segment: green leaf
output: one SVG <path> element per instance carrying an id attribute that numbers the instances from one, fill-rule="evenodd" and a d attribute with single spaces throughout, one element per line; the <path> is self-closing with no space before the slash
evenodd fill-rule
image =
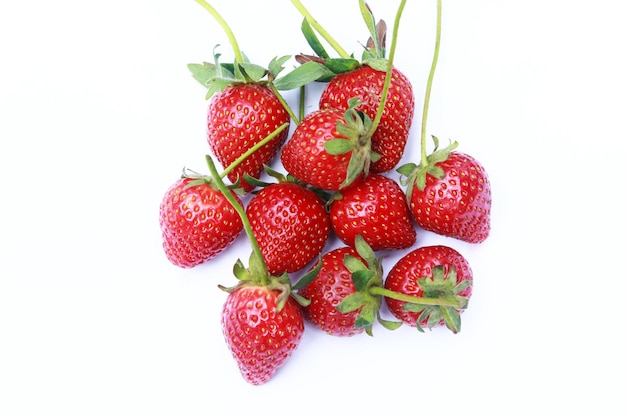
<path id="1" fill-rule="evenodd" d="M 418 166 L 414 163 L 407 163 L 397 168 L 396 171 L 405 177 L 409 178 L 417 167 Z M 402 184 L 405 185 L 407 184 Z"/>
<path id="2" fill-rule="evenodd" d="M 461 320 L 459 312 L 453 308 L 449 307 L 442 307 L 442 315 L 444 319 L 444 322 L 447 328 L 451 330 L 455 334 L 459 332 L 461 328 Z"/>
<path id="3" fill-rule="evenodd" d="M 236 278 L 242 281 L 250 280 L 250 276 L 249 272 L 245 267 L 240 259 L 238 259 L 233 267 L 233 273 Z"/>
<path id="4" fill-rule="evenodd" d="M 238 64 L 245 78 L 251 81 L 256 82 L 260 81 L 267 73 L 267 69 L 261 66 L 251 63 L 243 62 Z"/>
<path id="5" fill-rule="evenodd" d="M 341 74 L 350 72 L 358 68 L 361 64 L 358 60 L 351 58 L 326 58 L 324 65 L 334 74 Z"/>
<path id="6" fill-rule="evenodd" d="M 371 270 L 359 270 L 361 271 L 356 271 L 352 273 L 351 277 L 356 291 L 362 291 L 366 288 L 368 283 L 375 274 L 375 272 Z"/>
<path id="7" fill-rule="evenodd" d="M 290 54 L 285 56 L 281 57 L 280 58 L 276 57 L 271 60 L 268 66 L 268 69 L 271 74 L 272 78 L 276 79 L 278 75 L 284 68 L 284 64 L 291 58 Z"/>
<path id="8" fill-rule="evenodd" d="M 334 75 L 333 73 L 326 68 L 323 64 L 313 61 L 309 61 L 292 70 L 282 77 L 276 79 L 273 83 L 277 90 L 286 91 L 296 89 L 306 85 L 312 82 L 321 80 Z"/>
<path id="9" fill-rule="evenodd" d="M 376 261 L 376 256 L 370 245 L 367 243 L 361 234 L 358 234 L 355 239 L 355 249 L 363 259 L 365 259 L 369 266 L 371 268 L 375 267 Z"/>
<path id="10" fill-rule="evenodd" d="M 384 58 L 374 58 L 376 59 L 371 59 L 367 60 L 367 65 L 374 69 L 378 71 L 385 72 L 387 71 L 388 67 L 388 60 Z"/>
<path id="11" fill-rule="evenodd" d="M 361 311 L 357 317 L 355 321 L 354 328 L 361 328 L 373 325 L 375 321 L 376 317 L 376 307 L 373 303 L 369 303 L 364 305 Z"/>
<path id="12" fill-rule="evenodd" d="M 339 155 L 347 153 L 353 150 L 354 148 L 353 142 L 347 139 L 336 138 L 325 142 L 324 147 L 327 152 L 332 155 Z"/>
<path id="13" fill-rule="evenodd" d="M 367 304 L 369 300 L 367 294 L 359 292 L 355 292 L 345 297 L 336 307 L 339 312 L 344 313 L 348 313 L 357 310 Z"/>
<path id="14" fill-rule="evenodd" d="M 395 330 L 400 327 L 402 326 L 403 322 L 401 321 L 392 321 L 383 319 L 380 315 L 379 313 L 378 316 L 378 321 L 382 326 L 388 330 Z"/>
<path id="15" fill-rule="evenodd" d="M 376 46 L 378 45 L 375 19 L 371 10 L 367 4 L 364 0 L 359 0 L 359 5 L 361 13 L 367 28 L 371 36 L 374 41 Z"/>
<path id="16" fill-rule="evenodd" d="M 187 65 L 188 68 L 191 73 L 192 77 L 196 80 L 201 84 L 206 87 L 208 81 L 216 76 L 216 65 L 205 62 L 201 64 L 192 63 Z"/>
<path id="17" fill-rule="evenodd" d="M 348 254 L 344 256 L 344 264 L 348 270 L 352 273 L 359 271 L 362 271 L 367 270 L 367 266 L 359 259 L 355 257 Z"/>
<path id="18" fill-rule="evenodd" d="M 301 30 L 307 42 L 317 56 L 323 58 L 329 58 L 329 56 L 325 49 L 319 40 L 313 29 L 309 23 L 306 18 L 302 21 Z"/>

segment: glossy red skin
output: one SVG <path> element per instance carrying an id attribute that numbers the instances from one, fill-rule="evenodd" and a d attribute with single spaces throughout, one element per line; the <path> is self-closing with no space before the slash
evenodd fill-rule
<path id="1" fill-rule="evenodd" d="M 466 154 L 458 152 L 452 152 L 446 161 L 437 164 L 445 173 L 444 178 L 438 179 L 428 174 L 424 190 L 420 190 L 414 185 L 409 206 L 413 217 L 418 225 L 424 229 L 442 235 L 459 239 L 471 243 L 480 243 L 486 240 L 490 232 L 491 190 L 489 179 L 483 166 L 474 158 Z"/>
<path id="2" fill-rule="evenodd" d="M 339 155 L 331 155 L 324 149 L 324 144 L 332 139 L 345 138 L 336 131 L 336 124 L 344 121 L 344 111 L 337 109 L 324 109 L 314 111 L 305 116 L 296 127 L 291 137 L 282 149 L 281 158 L 282 165 L 291 175 L 304 182 L 326 190 L 339 190 L 346 177 L 349 162 L 352 152 Z M 356 184 L 358 179 L 350 185 Z"/>
<path id="3" fill-rule="evenodd" d="M 213 95 L 209 103 L 207 115 L 207 140 L 212 151 L 222 166 L 226 168 L 255 144 L 261 141 L 282 125 L 290 122 L 290 116 L 276 96 L 269 87 L 257 84 L 237 84 L 229 86 L 224 90 Z M 229 180 L 234 183 L 239 177 L 242 186 L 247 192 L 255 187 L 243 180 L 244 173 L 256 178 L 260 178 L 264 164 L 269 164 L 278 153 L 287 138 L 289 128 L 283 130 L 280 134 L 243 161 L 227 175 Z"/>
<path id="4" fill-rule="evenodd" d="M 298 293 L 312 302 L 303 309 L 305 319 L 316 327 L 333 336 L 352 336 L 363 332 L 364 328 L 355 328 L 354 324 L 360 310 L 347 313 L 339 312 L 336 307 L 345 297 L 355 292 L 350 271 L 344 266 L 344 258 L 346 254 L 362 259 L 353 247 L 341 247 L 330 251 L 323 255 L 321 269 L 317 277 L 305 287 L 299 290 Z"/>
<path id="5" fill-rule="evenodd" d="M 473 280 L 473 274 L 470 266 L 466 259 L 456 250 L 447 246 L 437 245 L 417 248 L 403 256 L 390 270 L 385 280 L 385 288 L 397 292 L 414 296 L 423 296 L 423 292 L 416 280 L 425 276 L 432 277 L 432 267 L 443 264 L 446 277 L 451 264 L 455 269 L 458 283 L 464 280 Z M 385 301 L 390 312 L 398 319 L 415 328 L 419 313 L 403 311 L 404 302 L 385 297 Z M 471 284 L 457 295 L 470 298 L 472 291 Z M 420 326 L 427 328 L 427 321 L 421 321 Z M 444 325 L 443 319 L 437 326 Z"/>
<path id="6" fill-rule="evenodd" d="M 340 193 L 342 197 L 332 201 L 330 208 L 331 223 L 336 234 L 347 245 L 354 246 L 357 235 L 361 234 L 373 250 L 390 249 L 402 249 L 410 247 L 415 243 L 417 235 L 404 193 L 399 184 L 392 179 L 380 174 L 371 174 L 358 184 Z"/>
<path id="7" fill-rule="evenodd" d="M 303 268 L 321 253 L 328 239 L 331 229 L 330 220 L 323 201 L 313 191 L 295 183 L 286 182 L 273 184 L 263 188 L 251 199 L 246 209 L 247 216 L 266 263 L 269 272 L 273 275 L 279 275 L 285 272 L 294 272 Z"/>
<path id="8" fill-rule="evenodd" d="M 277 313 L 276 306 L 279 291 L 257 286 L 243 286 L 228 295 L 222 310 L 221 320 L 222 328 L 226 343 L 234 358 L 244 379 L 251 384 L 258 385 L 265 383 L 270 380 L 275 373 L 287 360 L 299 345 L 304 331 L 304 321 L 300 307 L 293 298 L 289 297 L 282 310 Z"/>
<path id="9" fill-rule="evenodd" d="M 243 230 L 243 225 L 240 217 L 222 193 L 208 184 L 197 185 L 187 188 L 187 184 L 192 180 L 188 178 L 180 178 L 166 192 L 160 204 L 159 220 L 162 236 L 163 248 L 167 257 L 174 265 L 184 268 L 191 268 L 207 261 L 218 255 L 231 245 Z M 238 197 L 233 194 L 238 201 Z"/>
<path id="10" fill-rule="evenodd" d="M 408 78 L 398 70 L 394 68 L 382 118 L 380 123 L 372 137 L 372 150 L 380 154 L 382 159 L 372 163 L 370 168 L 371 172 L 385 172 L 394 168 L 401 160 L 408 138 L 414 115 L 415 104 L 413 88 Z M 378 110 L 382 94 L 386 72 L 378 71 L 368 66 L 362 66 L 354 71 L 338 75 L 331 80 L 320 96 L 319 108 L 338 108 L 344 110 L 348 108 L 348 102 L 351 98 L 360 97 L 362 104 L 357 109 L 362 111 L 373 120 Z"/>

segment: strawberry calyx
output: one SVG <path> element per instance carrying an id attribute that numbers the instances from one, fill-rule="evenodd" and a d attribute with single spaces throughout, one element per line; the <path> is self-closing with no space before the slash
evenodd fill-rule
<path id="1" fill-rule="evenodd" d="M 446 275 L 443 265 L 437 265 L 432 268 L 432 276 L 425 276 L 416 280 L 423 293 L 423 296 L 414 296 L 378 287 L 371 290 L 374 294 L 405 302 L 403 310 L 410 312 L 421 313 L 416 322 L 416 328 L 421 332 L 425 332 L 420 323 L 426 321 L 429 330 L 443 320 L 447 328 L 456 334 L 460 331 L 461 322 L 460 317 L 460 311 L 466 309 L 468 304 L 467 297 L 457 295 L 473 283 L 469 280 L 464 280 L 457 284 L 457 276 L 454 267 L 450 266 Z"/>
<path id="2" fill-rule="evenodd" d="M 395 322 L 383 319 L 380 314 L 380 308 L 382 304 L 382 295 L 376 293 L 375 289 L 382 289 L 383 283 L 383 272 L 381 259 L 377 258 L 374 252 L 361 235 L 357 235 L 355 242 L 355 249 L 365 263 L 355 257 L 347 254 L 344 259 L 344 264 L 351 273 L 351 277 L 355 290 L 355 292 L 345 297 L 336 307 L 341 313 L 348 313 L 359 310 L 357 317 L 354 324 L 355 328 L 364 328 L 366 333 L 371 337 L 374 323 L 377 321 L 386 328 L 390 330 L 398 328 L 401 324 L 400 322 Z"/>
<path id="3" fill-rule="evenodd" d="M 458 142 L 452 142 L 445 148 L 439 150 L 439 141 L 437 137 L 433 135 L 434 148 L 432 153 L 428 155 L 418 164 L 412 163 L 408 163 L 398 167 L 396 171 L 401 174 L 399 181 L 401 185 L 406 186 L 406 195 L 407 201 L 411 201 L 412 192 L 415 186 L 422 192 L 426 185 L 426 179 L 429 174 L 438 179 L 442 179 L 445 175 L 443 169 L 436 164 L 446 161 L 449 157 L 451 152 L 458 147 Z"/>
<path id="4" fill-rule="evenodd" d="M 456 334 L 460 331 L 461 323 L 460 314 L 459 310 L 467 309 L 468 298 L 457 295 L 468 287 L 472 285 L 470 280 L 464 280 L 457 284 L 457 276 L 454 267 L 450 265 L 447 276 L 443 266 L 439 265 L 432 268 L 432 277 L 423 277 L 418 279 L 417 282 L 424 294 L 424 298 L 431 298 L 445 300 L 453 300 L 458 303 L 458 307 L 454 307 L 445 305 L 428 305 L 421 302 L 408 302 L 403 307 L 404 311 L 420 313 L 416 322 L 417 329 L 422 332 L 424 331 L 420 323 L 425 321 L 429 329 L 437 325 L 443 320 L 447 328 Z"/>
<path id="5" fill-rule="evenodd" d="M 351 152 L 345 179 L 339 187 L 344 188 L 350 185 L 363 175 L 368 175 L 370 164 L 380 159 L 381 155 L 373 151 L 371 144 L 372 120 L 363 112 L 356 109 L 361 102 L 358 98 L 349 99 L 348 108 L 344 114 L 343 120 L 336 123 L 336 130 L 342 137 L 329 140 L 324 145 L 326 152 L 332 155 L 339 155 Z"/>

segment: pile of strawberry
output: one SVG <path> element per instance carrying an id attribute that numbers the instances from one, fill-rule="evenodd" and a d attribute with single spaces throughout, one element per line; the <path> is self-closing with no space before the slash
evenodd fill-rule
<path id="1" fill-rule="evenodd" d="M 297 0 L 291 1 L 304 16 L 302 32 L 316 55 L 296 55 L 297 67 L 279 78 L 290 55 L 274 59 L 267 68 L 250 63 L 241 52 L 231 32 L 213 7 L 203 0 L 195 0 L 219 20 L 230 38 L 235 57 L 234 63 L 220 63 L 216 53 L 213 63 L 189 64 L 192 75 L 208 89 L 207 133 L 210 150 L 224 170 L 219 174 L 212 156 L 207 155 L 208 176 L 188 170 L 166 191 L 159 209 L 165 255 L 176 266 L 189 269 L 220 255 L 245 231 L 252 249 L 247 268 L 240 259 L 234 265 L 235 286 L 219 287 L 227 293 L 221 319 L 224 337 L 244 377 L 251 384 L 266 383 L 299 345 L 306 321 L 333 336 L 350 336 L 365 332 L 370 335 L 376 322 L 391 330 L 405 323 L 420 330 L 444 325 L 455 333 L 460 331 L 460 315 L 466 309 L 472 291 L 473 273 L 466 259 L 457 250 L 444 245 L 424 246 L 413 249 L 419 232 L 426 231 L 476 244 L 487 239 L 490 229 L 491 190 L 485 169 L 472 156 L 456 151 L 456 142 L 440 150 L 435 136 L 433 153 L 427 155 L 424 135 L 430 88 L 439 48 L 441 4 L 438 0 L 438 28 L 435 55 L 428 83 L 422 125 L 421 160 L 398 167 L 408 140 L 415 107 L 413 88 L 408 78 L 392 65 L 397 27 L 405 1 L 398 8 L 389 57 L 385 57 L 386 24 L 381 20 L 377 24 L 366 2 L 359 0 L 359 7 L 370 34 L 360 61 L 344 52 Z M 280 91 L 299 89 L 302 98 L 309 83 L 325 83 L 317 109 L 297 117 L 282 97 Z M 378 252 L 384 250 L 407 251 L 385 275 Z M 333 58 L 324 49 L 315 32 L 322 34 L 341 56 Z M 386 320 L 379 313 L 384 302 L 397 321 Z M 342 244 L 329 250 L 332 235 Z M 271 169 L 279 160 L 282 170 Z"/>

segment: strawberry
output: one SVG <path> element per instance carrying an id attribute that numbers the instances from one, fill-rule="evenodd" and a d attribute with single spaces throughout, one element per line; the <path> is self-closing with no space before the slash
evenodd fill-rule
<path id="1" fill-rule="evenodd" d="M 401 160 L 407 143 L 414 114 L 415 102 L 413 88 L 408 78 L 397 69 L 393 68 L 388 94 L 385 102 L 381 120 L 371 137 L 371 150 L 380 155 L 380 159 L 372 163 L 370 168 L 372 172 L 385 172 L 394 168 Z M 379 70 L 367 65 L 363 65 L 357 69 L 334 77 L 322 92 L 319 102 L 319 108 L 332 108 L 347 109 L 349 100 L 355 97 L 360 98 L 360 104 L 356 109 L 362 111 L 373 120 L 380 104 L 386 74 L 385 70 Z"/>
<path id="2" fill-rule="evenodd" d="M 373 293 L 371 288 L 382 288 L 382 264 L 360 235 L 355 242 L 355 247 L 345 246 L 339 247 L 325 253 L 316 267 L 318 271 L 310 282 L 298 290 L 299 295 L 311 302 L 304 307 L 304 316 L 306 320 L 318 328 L 333 336 L 351 336 L 364 332 L 372 336 L 372 328 L 376 317 L 386 327 L 392 329 L 398 326 L 394 323 L 388 322 L 380 317 L 379 310 L 382 303 L 382 295 Z"/>
<path id="3" fill-rule="evenodd" d="M 299 345 L 304 331 L 304 323 L 300 307 L 292 297 L 284 298 L 284 306 L 279 306 L 281 291 L 261 285 L 243 285 L 229 293 L 223 307 L 221 315 L 221 321 L 224 337 L 244 379 L 254 385 L 262 384 L 270 380 L 273 375 L 287 360 Z"/>
<path id="4" fill-rule="evenodd" d="M 231 85 L 213 96 L 210 101 L 207 114 L 207 138 L 210 148 L 224 168 L 234 162 L 248 150 L 284 124 L 290 122 L 290 116 L 272 90 L 267 85 L 249 83 Z M 257 179 L 262 174 L 264 165 L 272 161 L 287 138 L 288 129 L 284 129 L 271 141 L 246 158 L 228 173 L 228 178 L 233 182 L 239 181 L 244 190 L 249 191 L 254 187 L 244 180 L 244 173 Z"/>
<path id="5" fill-rule="evenodd" d="M 456 302 L 458 307 L 439 305 L 428 305 L 403 301 L 397 297 L 385 297 L 385 301 L 391 313 L 403 322 L 422 330 L 425 327 L 431 328 L 444 325 L 455 333 L 459 332 L 461 323 L 460 314 L 466 307 L 472 292 L 473 275 L 469 263 L 458 251 L 447 246 L 437 245 L 421 247 L 414 250 L 403 256 L 390 270 L 385 280 L 385 289 L 408 296 L 432 298 Z"/>
<path id="6" fill-rule="evenodd" d="M 474 158 L 464 153 L 453 151 L 456 142 L 445 149 L 433 152 L 424 163 L 417 165 L 411 163 L 401 166 L 397 171 L 406 176 L 400 182 L 407 186 L 407 197 L 412 215 L 418 225 L 423 229 L 471 243 L 481 243 L 488 238 L 490 231 L 491 189 L 488 176 L 483 166 Z"/>
<path id="7" fill-rule="evenodd" d="M 260 189 L 249 202 L 246 211 L 252 230 L 259 245 L 268 269 L 271 274 L 280 274 L 286 272 L 294 272 L 303 268 L 321 253 L 329 237 L 331 228 L 329 217 L 322 199 L 311 190 L 300 184 L 285 179 L 281 182 L 270 184 Z"/>
<path id="8" fill-rule="evenodd" d="M 366 126 L 369 119 L 363 119 L 359 113 L 352 107 L 345 111 L 337 109 L 318 109 L 306 115 L 295 128 L 291 137 L 286 143 L 282 150 L 280 158 L 283 166 L 287 172 L 299 180 L 318 188 L 329 190 L 335 190 L 344 189 L 360 181 L 364 174 L 364 166 L 370 158 L 369 142 L 362 143 L 363 132 L 367 130 Z"/>
<path id="9" fill-rule="evenodd" d="M 167 257 L 174 265 L 184 268 L 190 268 L 208 261 L 222 252 L 234 242 L 244 228 L 240 218 L 222 192 L 217 189 L 211 178 L 184 174 L 182 178 L 178 179 L 166 192 L 161 202 L 159 217 L 163 248 Z"/>
<path id="10" fill-rule="evenodd" d="M 357 235 L 362 235 L 365 240 L 374 250 L 387 249 L 401 249 L 411 247 L 416 242 L 416 233 L 404 193 L 397 182 L 380 174 L 371 174 L 354 186 L 335 195 L 330 206 L 330 218 L 333 229 L 337 235 L 344 243 L 353 246 Z"/>

